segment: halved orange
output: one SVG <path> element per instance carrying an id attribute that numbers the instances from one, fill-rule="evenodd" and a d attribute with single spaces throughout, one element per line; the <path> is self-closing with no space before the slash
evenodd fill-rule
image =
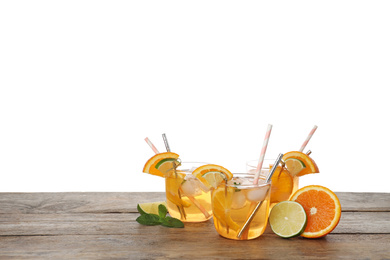
<path id="1" fill-rule="evenodd" d="M 275 171 L 271 179 L 272 184 L 271 187 L 271 196 L 270 203 L 277 203 L 283 201 L 285 201 L 289 199 L 293 191 L 294 186 L 293 179 L 293 178 L 289 172 L 285 169 L 282 170 L 282 167 L 278 166 Z"/>
<path id="2" fill-rule="evenodd" d="M 308 219 L 305 231 L 300 235 L 307 238 L 320 238 L 332 232 L 339 222 L 341 215 L 341 205 L 336 195 L 329 189 L 325 187 L 317 185 L 309 185 L 300 189 L 294 193 L 290 200 L 300 203 L 304 207 Z"/>
<path id="3" fill-rule="evenodd" d="M 174 163 L 177 167 L 179 155 L 175 153 L 169 152 L 163 152 L 165 153 L 160 153 L 155 155 L 148 160 L 144 166 L 143 171 L 143 172 L 162 177 L 166 177 L 165 176 L 168 172 L 173 171 Z"/>
<path id="4" fill-rule="evenodd" d="M 319 173 L 319 170 L 317 165 L 312 158 L 308 155 L 304 153 L 297 151 L 292 151 L 285 154 L 284 155 L 282 159 L 286 163 L 286 167 L 293 176 L 302 176 L 308 174 L 315 173 Z"/>
<path id="5" fill-rule="evenodd" d="M 197 178 L 205 185 L 209 188 L 216 188 L 222 181 L 226 181 L 232 179 L 233 175 L 230 171 L 223 167 L 218 165 L 212 164 L 208 164 L 199 167 L 192 172 L 193 175 Z"/>

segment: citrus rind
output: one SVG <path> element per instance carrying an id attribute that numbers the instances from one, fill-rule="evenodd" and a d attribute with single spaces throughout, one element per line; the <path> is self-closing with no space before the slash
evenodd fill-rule
<path id="1" fill-rule="evenodd" d="M 197 178 L 205 185 L 209 188 L 215 188 L 223 181 L 227 181 L 231 179 L 232 179 L 233 175 L 230 171 L 223 167 L 218 165 L 212 164 L 208 164 L 199 167 L 192 172 L 193 175 Z"/>
<path id="2" fill-rule="evenodd" d="M 163 152 L 165 153 L 160 153 L 155 155 L 148 160 L 145 164 L 143 170 L 143 172 L 162 177 L 165 177 L 165 171 L 170 167 L 169 163 L 176 161 L 179 157 L 179 155 L 175 153 L 169 152 Z M 173 169 L 173 164 L 171 168 Z M 167 168 L 165 169 L 162 168 Z"/>
<path id="3" fill-rule="evenodd" d="M 292 151 L 285 154 L 284 155 L 282 159 L 286 162 L 290 159 L 295 159 L 300 161 L 305 167 L 300 170 L 302 171 L 297 172 L 293 168 L 290 173 L 294 176 L 302 176 L 308 174 L 315 173 L 319 173 L 319 169 L 317 165 L 312 158 L 308 155 L 304 153 L 297 151 Z M 286 168 L 290 171 L 289 167 Z"/>

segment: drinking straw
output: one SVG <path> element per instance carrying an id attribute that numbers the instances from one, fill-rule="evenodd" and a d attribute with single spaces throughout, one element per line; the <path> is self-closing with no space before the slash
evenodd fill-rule
<path id="1" fill-rule="evenodd" d="M 280 153 L 277 158 L 266 178 L 265 184 L 266 183 L 268 183 L 271 179 L 277 167 L 281 161 L 284 154 Z"/>
<path id="2" fill-rule="evenodd" d="M 313 135 L 316 130 L 318 126 L 316 125 L 314 125 L 313 129 L 312 129 L 304 142 L 299 150 L 301 152 L 303 152 L 304 149 Z"/>
<path id="3" fill-rule="evenodd" d="M 260 201 L 247 219 L 240 231 L 238 232 L 237 237 L 238 238 L 240 238 L 251 222 L 264 201 L 263 199 L 262 201 Z M 272 168 L 268 174 L 267 178 L 266 176 L 266 182 L 264 183 L 268 183 L 271 179 L 273 175 L 283 156 L 284 155 L 280 153 L 277 158 Z"/>
<path id="4" fill-rule="evenodd" d="M 224 188 L 225 186 L 224 192 L 225 198 L 224 203 L 225 201 L 225 207 L 226 209 L 227 199 L 227 188 L 228 182 L 227 184 L 227 179 L 225 179 L 225 183 Z M 226 221 L 226 233 L 229 234 L 229 230 L 230 230 L 228 223 Z"/>
<path id="5" fill-rule="evenodd" d="M 148 138 L 147 136 L 145 139 L 146 142 L 155 153 L 156 154 L 160 153 L 159 152 L 155 146 L 153 144 Z"/>
<path id="6" fill-rule="evenodd" d="M 180 191 L 187 196 L 190 201 L 203 213 L 206 219 L 210 218 L 210 214 L 207 211 L 194 197 L 187 194 L 181 189 L 183 188 L 179 188 Z"/>
<path id="7" fill-rule="evenodd" d="M 181 217 L 182 218 L 186 219 L 186 213 L 185 213 L 183 205 L 177 205 L 177 207 L 180 213 Z M 162 134 L 162 135 L 167 152 L 170 152 L 170 149 L 167 138 L 165 133 Z M 174 162 L 171 164 L 173 165 L 173 169 L 175 174 L 175 178 L 177 179 L 178 175 L 177 176 L 176 166 Z M 180 201 L 182 197 L 181 194 L 180 189 L 179 188 L 178 193 L 178 194 Z"/>
<path id="8" fill-rule="evenodd" d="M 264 159 L 268 144 L 270 136 L 272 130 L 272 126 L 270 123 L 267 128 L 266 134 L 264 139 L 262 148 L 258 163 L 256 170 L 254 179 L 253 183 L 256 184 L 258 184 L 259 175 L 260 175 Z"/>
<path id="9" fill-rule="evenodd" d="M 167 140 L 166 135 L 164 132 L 162 135 L 164 142 L 164 143 L 166 147 L 167 152 L 170 152 L 170 148 Z"/>

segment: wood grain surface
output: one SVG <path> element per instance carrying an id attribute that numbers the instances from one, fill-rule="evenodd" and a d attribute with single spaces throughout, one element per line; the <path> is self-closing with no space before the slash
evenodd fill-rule
<path id="1" fill-rule="evenodd" d="M 214 229 L 212 220 L 201 223 L 186 223 L 184 229 L 173 229 L 160 226 L 145 226 L 138 224 L 135 220 L 139 215 L 136 209 L 137 203 L 165 200 L 164 193 L 0 193 L 0 259 L 180 259 L 196 259 L 200 258 L 215 259 L 390 259 L 390 193 L 337 193 L 343 210 L 339 225 L 332 233 L 321 239 L 307 239 L 299 237 L 291 239 L 283 239 L 276 236 L 268 227 L 264 235 L 257 239 L 249 241 L 235 241 L 220 237 Z"/>

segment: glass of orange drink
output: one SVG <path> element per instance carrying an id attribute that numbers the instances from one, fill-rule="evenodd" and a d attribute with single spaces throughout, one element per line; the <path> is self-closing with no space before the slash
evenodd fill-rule
<path id="1" fill-rule="evenodd" d="M 199 163 L 183 162 L 176 166 L 172 163 L 172 167 L 167 167 L 165 174 L 166 200 L 169 213 L 172 217 L 177 218 L 184 222 L 201 222 L 209 220 L 212 216 L 210 188 L 205 185 L 192 174 L 193 170 L 206 163 Z"/>
<path id="2" fill-rule="evenodd" d="M 275 171 L 271 179 L 272 184 L 270 206 L 271 208 L 279 202 L 289 200 L 294 193 L 299 189 L 299 177 L 309 174 L 314 173 L 318 173 L 319 169 L 313 159 L 306 154 L 301 152 L 296 151 L 292 151 L 284 154 L 283 159 L 282 166 L 278 166 Z M 260 176 L 266 176 L 272 167 L 275 160 L 271 159 L 264 159 L 263 165 Z M 246 163 L 247 169 L 248 174 L 255 174 L 256 169 L 258 161 L 253 160 Z"/>
<path id="3" fill-rule="evenodd" d="M 272 207 L 279 202 L 288 200 L 295 191 L 298 190 L 299 184 L 299 178 L 296 176 L 292 176 L 288 170 L 284 167 L 278 166 L 273 175 L 271 179 L 272 185 L 271 192 L 270 207 Z M 275 160 L 273 159 L 264 159 L 263 166 L 260 174 L 260 178 L 265 178 L 265 177 L 271 169 Z M 247 162 L 247 172 L 251 174 L 255 174 L 256 169 L 258 162 L 254 160 Z"/>
<path id="4" fill-rule="evenodd" d="M 245 240 L 254 239 L 262 235 L 267 225 L 271 190 L 271 183 L 264 183 L 259 180 L 259 184 L 253 184 L 253 175 L 243 174 L 234 174 L 232 179 L 228 181 L 222 182 L 211 192 L 213 216 L 215 229 L 222 236 L 226 238 L 238 240 Z M 247 224 L 249 218 L 251 219 Z M 252 214 L 254 214 L 252 219 Z"/>

